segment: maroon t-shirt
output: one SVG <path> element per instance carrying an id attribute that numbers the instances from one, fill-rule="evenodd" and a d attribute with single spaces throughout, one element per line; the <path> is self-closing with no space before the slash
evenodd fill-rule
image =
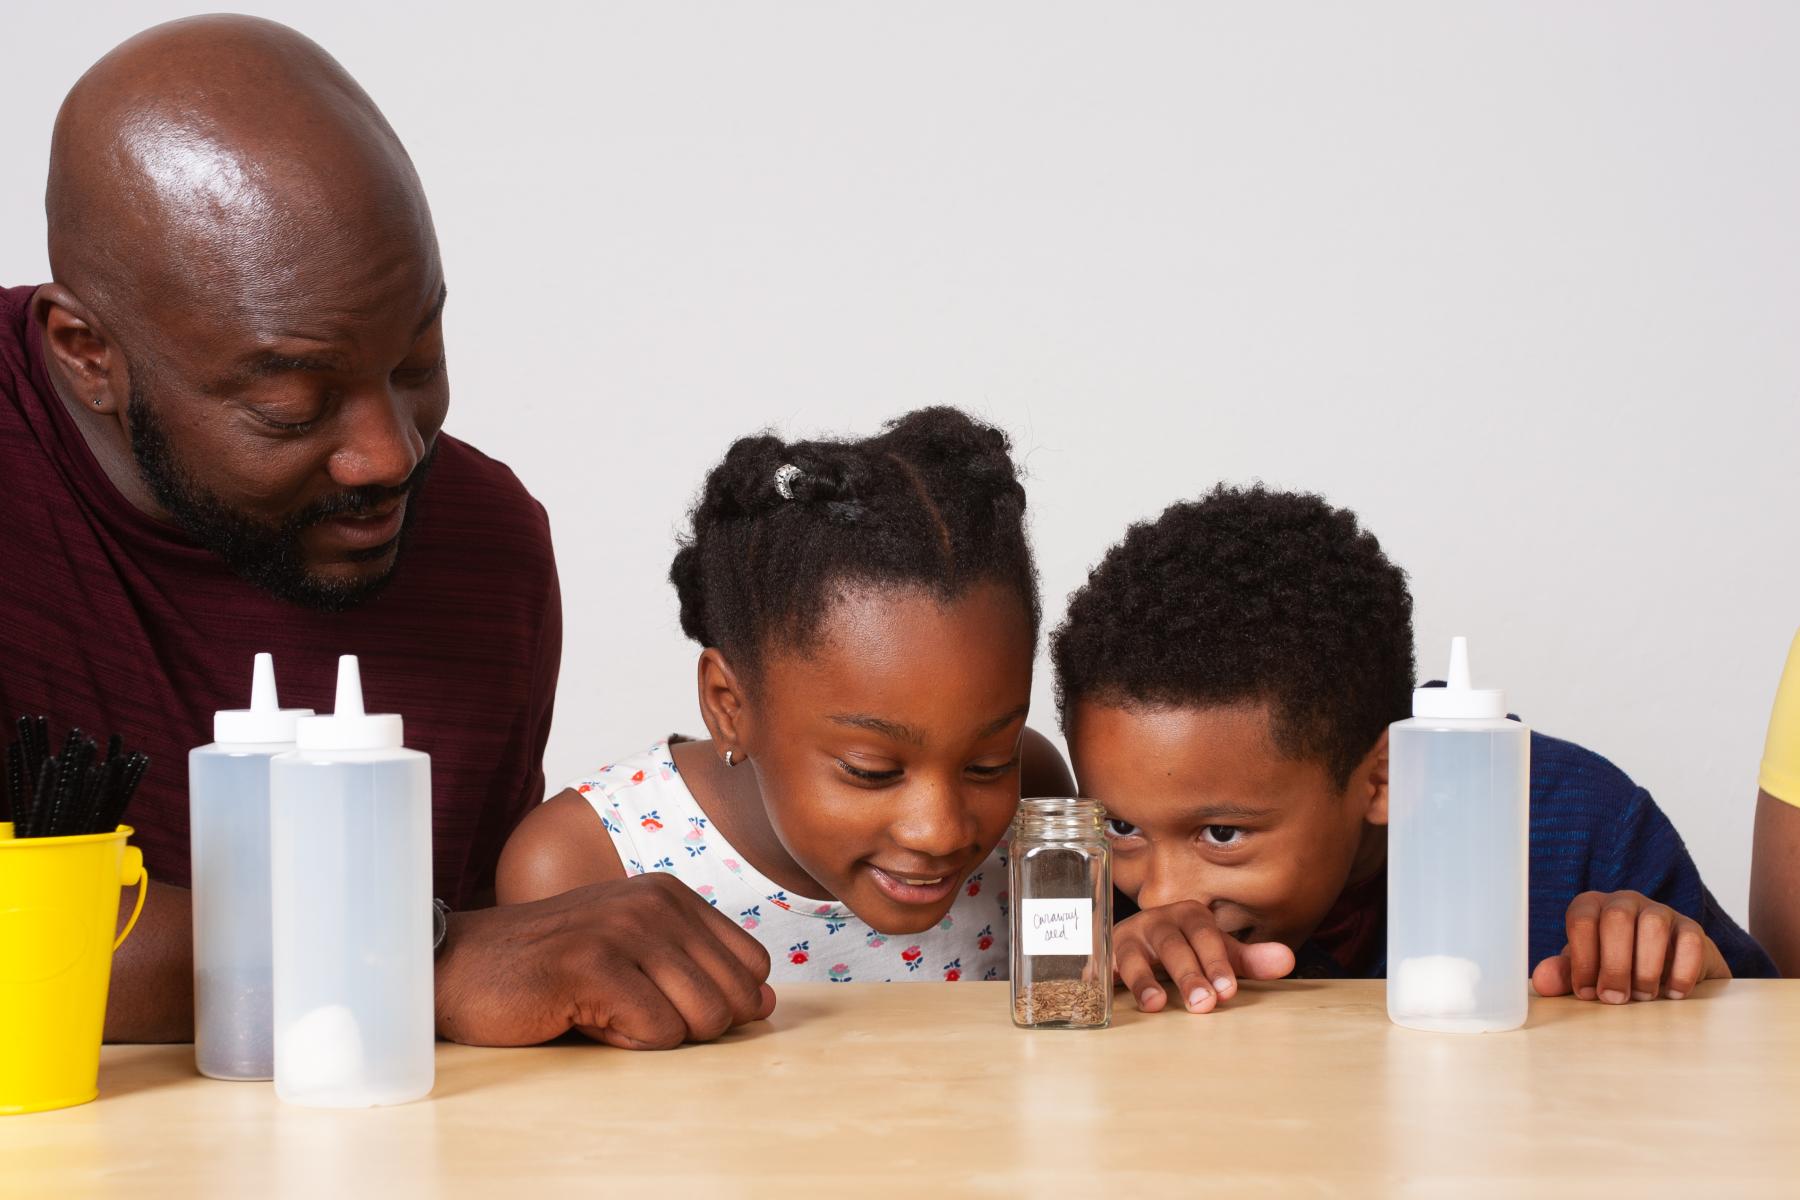
<path id="1" fill-rule="evenodd" d="M 110 482 L 53 389 L 46 372 L 41 326 L 30 320 L 28 287 L 0 291 L 0 720 L 43 713 L 57 738 L 74 725 L 101 739 L 115 732 L 153 760 L 127 814 L 153 879 L 186 887 L 189 875 L 187 751 L 211 741 L 214 710 L 246 706 L 254 653 L 273 652 L 283 706 L 332 709 L 337 655 L 359 654 L 368 710 L 401 713 L 408 745 L 431 755 L 435 891 L 454 907 L 468 905 L 491 887 L 505 837 L 544 793 L 543 756 L 562 651 L 560 598 L 547 515 L 507 467 L 442 434 L 435 464 L 419 493 L 412 535 L 389 588 L 361 607 L 332 615 L 285 603 L 235 576 L 218 557 L 131 505 Z"/>

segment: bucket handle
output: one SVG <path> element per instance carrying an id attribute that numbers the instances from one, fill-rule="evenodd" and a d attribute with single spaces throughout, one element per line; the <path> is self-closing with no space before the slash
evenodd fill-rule
<path id="1" fill-rule="evenodd" d="M 116 950 L 131 933 L 142 911 L 145 902 L 149 880 L 148 872 L 144 865 L 142 853 L 137 846 L 125 846 L 121 878 L 122 886 L 137 886 L 136 902 L 131 916 L 115 941 L 113 949 Z"/>

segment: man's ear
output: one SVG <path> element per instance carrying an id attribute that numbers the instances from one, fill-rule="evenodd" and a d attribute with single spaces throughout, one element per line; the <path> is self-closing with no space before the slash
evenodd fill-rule
<path id="1" fill-rule="evenodd" d="M 110 415 L 120 412 L 129 393 L 129 378 L 119 345 L 89 308 L 67 288 L 56 283 L 39 288 L 33 299 L 34 314 L 46 330 L 46 349 L 61 383 L 84 410 Z"/>
<path id="2" fill-rule="evenodd" d="M 1365 802 L 1364 821 L 1372 825 L 1384 826 L 1388 823 L 1389 733 L 1385 729 L 1353 777 L 1353 786 L 1358 789 Z"/>
<path id="3" fill-rule="evenodd" d="M 701 712 L 717 753 L 722 756 L 729 752 L 733 755 L 732 766 L 748 759 L 747 746 L 753 733 L 747 702 L 747 692 L 729 661 L 719 649 L 710 647 L 702 652 L 698 664 L 698 687 Z"/>

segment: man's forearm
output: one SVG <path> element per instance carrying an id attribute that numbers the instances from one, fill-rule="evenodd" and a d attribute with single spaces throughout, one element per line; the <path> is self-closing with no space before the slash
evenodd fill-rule
<path id="1" fill-rule="evenodd" d="M 193 1039 L 193 999 L 191 897 L 189 890 L 152 882 L 137 927 L 114 954 L 105 1025 L 105 1040 L 112 1042 L 181 1042 Z M 117 928 L 122 929 L 136 901 L 135 889 L 123 891 Z"/>

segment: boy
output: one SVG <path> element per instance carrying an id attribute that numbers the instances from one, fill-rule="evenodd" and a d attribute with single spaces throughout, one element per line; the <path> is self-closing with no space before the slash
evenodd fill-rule
<path id="1" fill-rule="evenodd" d="M 1411 600 L 1404 576 L 1350 513 L 1311 495 L 1217 488 L 1199 502 L 1173 504 L 1154 522 L 1135 525 L 1090 574 L 1052 641 L 1062 719 L 1080 789 L 1108 807 L 1116 886 L 1127 900 L 1114 937 L 1117 975 L 1146 1012 L 1165 1007 L 1164 974 L 1189 1012 L 1206 1012 L 1236 993 L 1236 977 L 1275 978 L 1290 974 L 1384 976 L 1388 724 L 1410 716 L 1414 674 Z M 1532 733 L 1529 958 L 1536 992 L 1616 1003 L 1688 995 L 1702 979 L 1775 974 L 1764 951 L 1718 907 L 1668 820 L 1645 792 L 1604 759 L 1569 743 Z"/>

